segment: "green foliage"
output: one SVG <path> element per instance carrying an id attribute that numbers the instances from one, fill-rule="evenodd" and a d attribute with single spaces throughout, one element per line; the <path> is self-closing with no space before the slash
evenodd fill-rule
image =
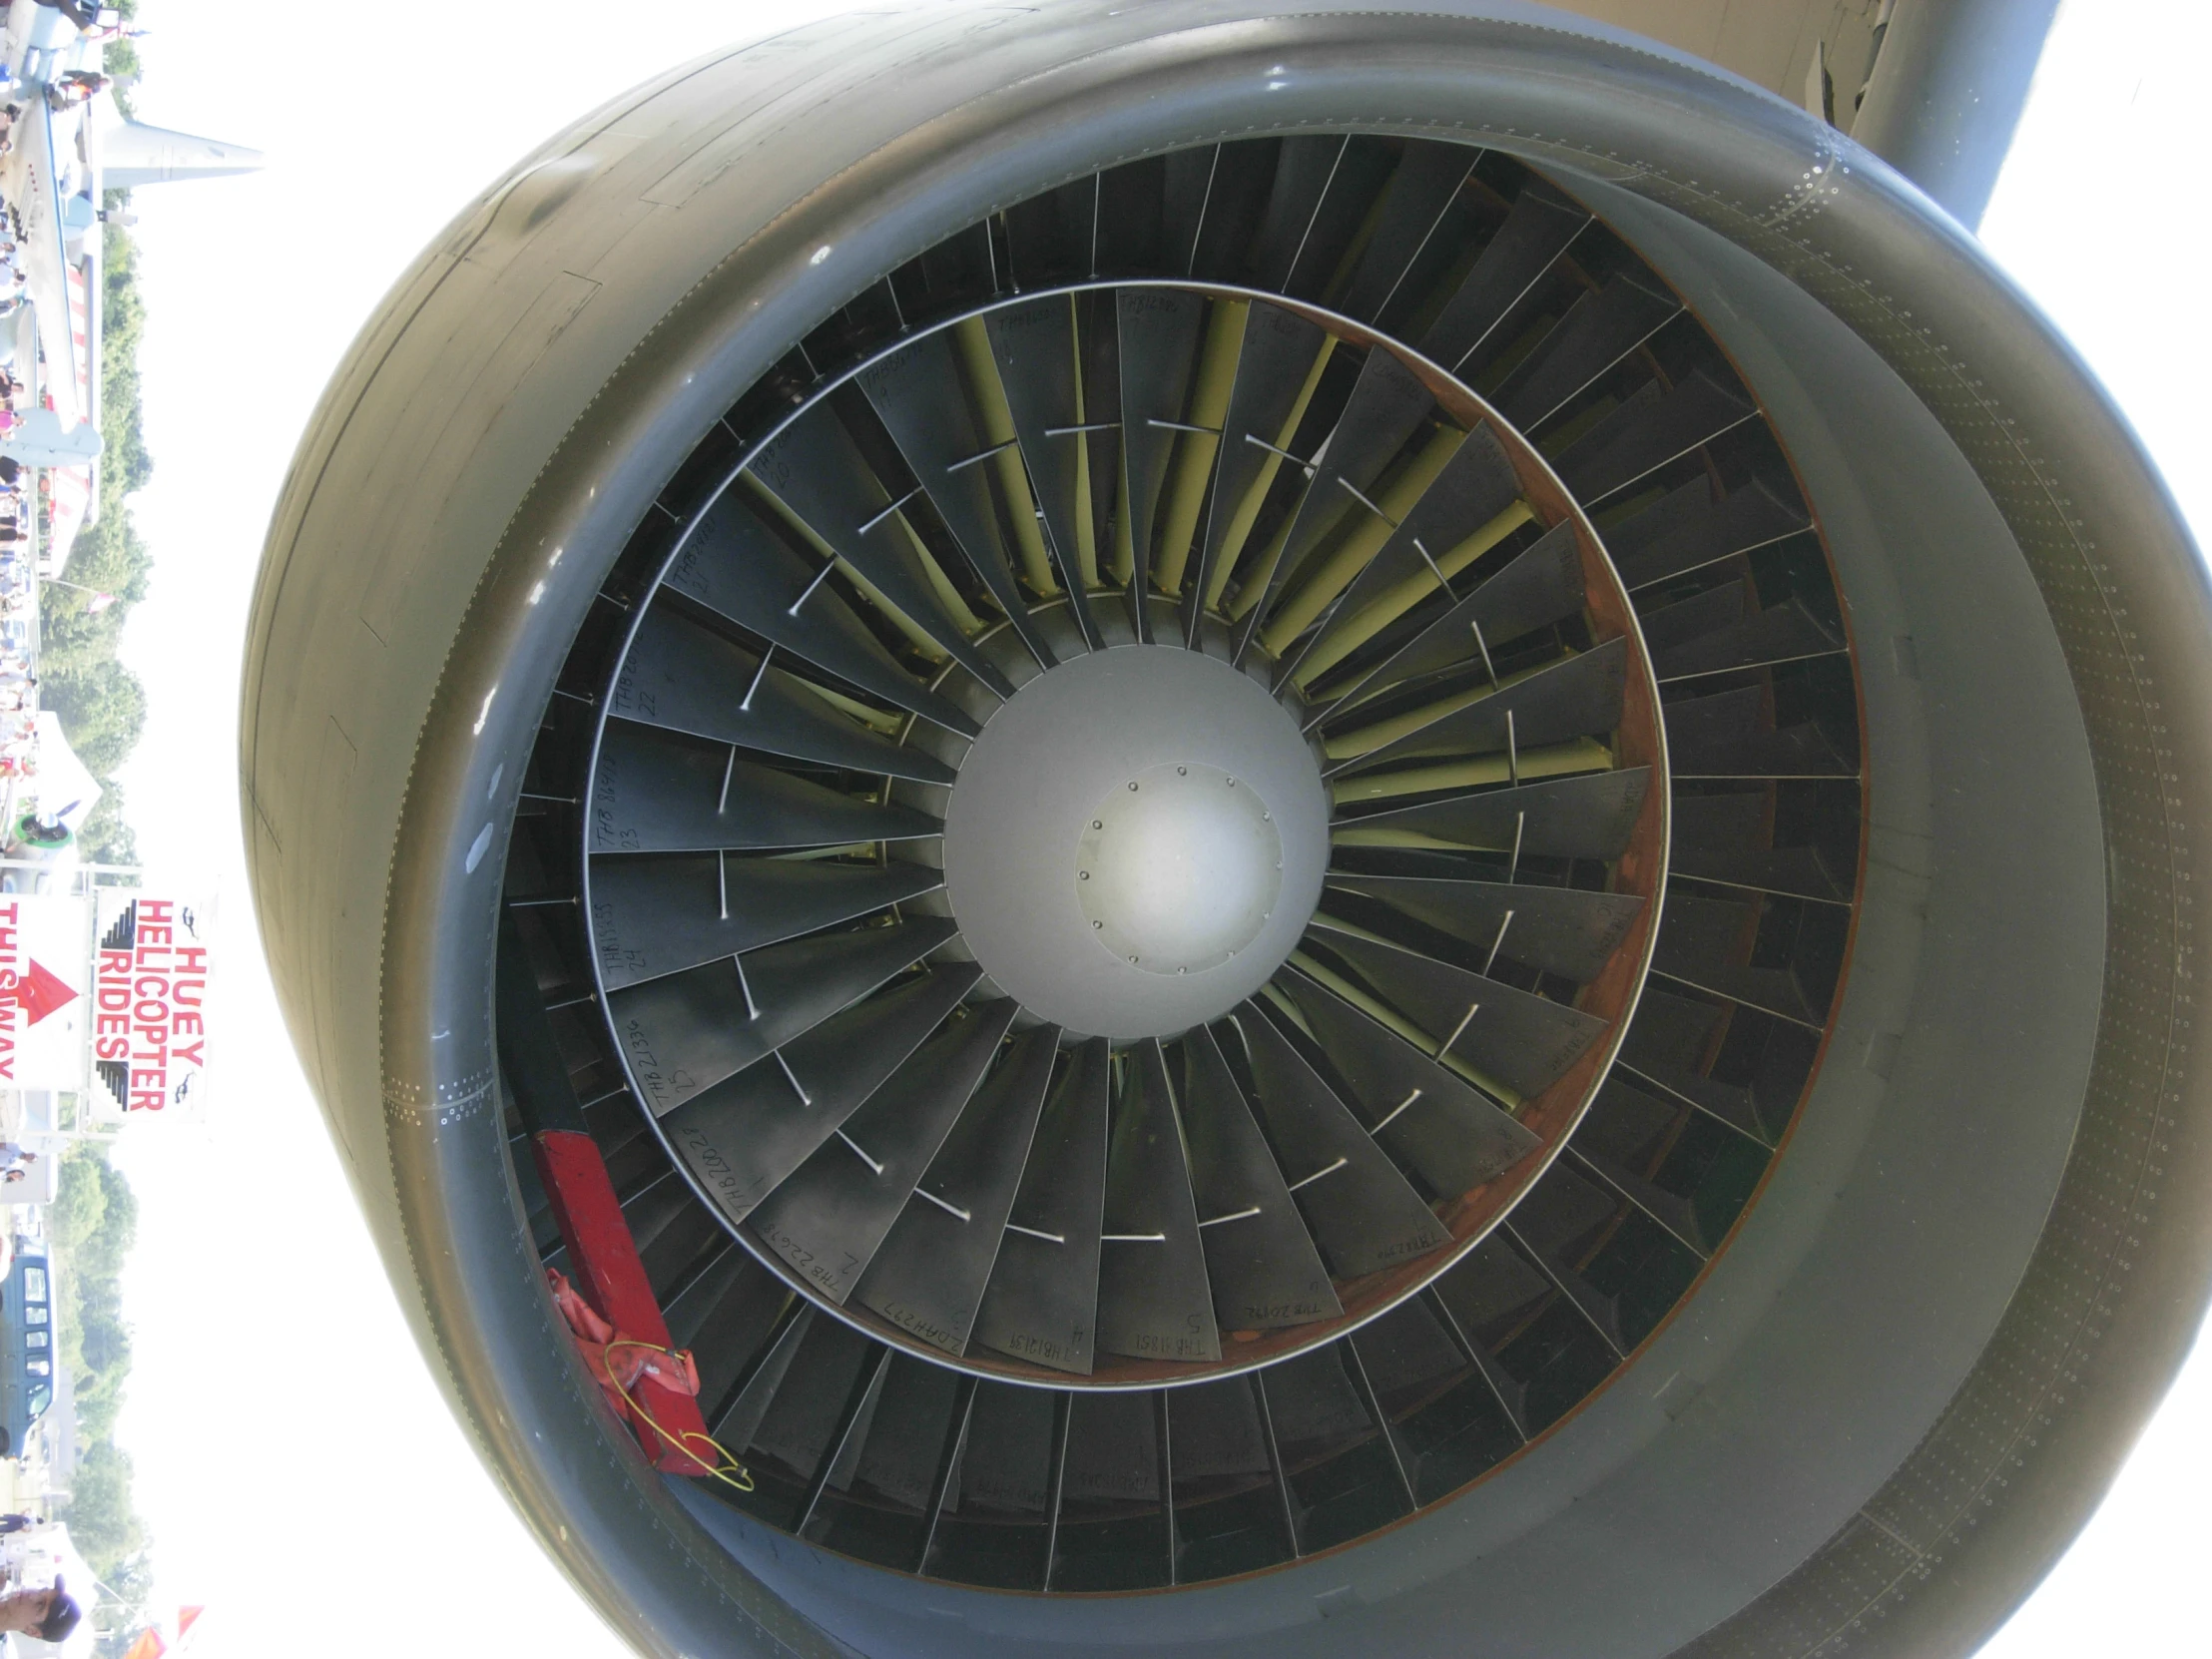
<path id="1" fill-rule="evenodd" d="M 78 1275 L 117 1276 L 135 1239 L 139 1204 L 125 1177 L 111 1165 L 99 1143 L 77 1142 L 62 1161 L 58 1196 L 47 1212 L 48 1242 L 65 1255 Z"/>
<path id="2" fill-rule="evenodd" d="M 109 793 L 79 836 L 86 858 L 115 864 L 135 862 L 135 839 L 122 816 L 120 792 L 111 780 L 137 743 L 146 717 L 143 686 L 116 658 L 128 613 L 149 589 L 152 559 L 131 517 L 127 497 L 150 479 L 153 465 L 144 444 L 138 354 L 146 314 L 137 283 L 136 247 L 122 226 L 111 221 L 104 230 L 104 285 L 101 349 L 103 458 L 99 471 L 98 519 L 79 533 L 64 576 L 74 587 L 48 585 L 41 597 L 40 695 L 42 705 L 56 712 L 75 752 Z M 79 589 L 115 594 L 116 602 L 96 614 L 87 610 L 92 595 Z"/>
<path id="3" fill-rule="evenodd" d="M 74 1260 L 98 1233 L 107 1213 L 108 1183 L 91 1168 L 107 1163 L 95 1146 L 80 1142 L 72 1147 L 62 1161 L 57 1197 L 45 1212 L 49 1246 Z"/>
<path id="4" fill-rule="evenodd" d="M 120 113 L 127 118 L 135 118 L 135 111 L 129 83 L 135 82 L 143 70 L 136 43 L 128 39 L 109 42 L 104 51 L 105 72 L 117 83 L 111 95 Z M 135 21 L 138 9 L 136 0 L 110 0 L 125 22 Z"/>
<path id="5" fill-rule="evenodd" d="M 150 1554 L 143 1550 L 126 1558 L 118 1568 L 102 1576 L 103 1587 L 112 1594 L 103 1597 L 99 1619 L 104 1632 L 97 1640 L 93 1650 L 96 1659 L 122 1659 L 139 1632 L 155 1621 L 152 1611 L 153 1572 Z"/>
<path id="6" fill-rule="evenodd" d="M 132 1506 L 130 1490 L 132 1467 L 130 1456 L 111 1441 L 103 1440 L 90 1445 L 80 1456 L 74 1471 L 71 1500 L 59 1511 L 69 1527 L 71 1540 L 97 1576 L 105 1580 L 126 1561 L 143 1550 L 147 1541 L 143 1525 Z"/>
<path id="7" fill-rule="evenodd" d="M 102 798 L 81 827 L 79 841 L 91 861 L 133 866 L 139 862 L 134 831 L 125 820 L 125 792 L 123 786 L 111 781 L 106 784 Z"/>
<path id="8" fill-rule="evenodd" d="M 131 1460 L 112 1441 L 131 1362 L 131 1340 L 121 1309 L 120 1274 L 136 1238 L 137 1197 L 98 1144 L 79 1142 L 63 1158 L 56 1201 L 47 1212 L 49 1247 L 58 1263 L 56 1337 L 59 1358 L 72 1377 L 81 1452 L 68 1505 L 61 1512 L 73 1539 L 97 1575 L 114 1588 L 136 1561 L 143 1579 L 146 1533 L 130 1501 Z"/>
<path id="9" fill-rule="evenodd" d="M 39 689 L 42 705 L 56 711 L 76 753 L 85 766 L 104 781 L 123 763 L 139 739 L 145 719 L 145 692 L 137 676 L 120 662 L 110 658 L 81 665 L 41 665 Z"/>

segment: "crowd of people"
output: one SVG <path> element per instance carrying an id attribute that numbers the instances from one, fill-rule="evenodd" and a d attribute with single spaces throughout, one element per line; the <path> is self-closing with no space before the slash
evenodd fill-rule
<path id="1" fill-rule="evenodd" d="M 12 457 L 0 456 L 0 779 L 29 777 L 36 769 L 37 681 L 33 661 L 39 581 L 32 557 L 31 517 L 35 509 L 35 475 Z M 13 318 L 26 299 L 27 276 L 19 253 L 24 231 L 13 204 L 0 203 L 0 439 L 23 423 L 19 402 L 26 390 L 13 372 Z M 22 88 L 11 85 L 0 91 L 0 159 L 13 148 L 13 129 L 22 116 Z"/>
<path id="2" fill-rule="evenodd" d="M 34 664 L 39 581 L 33 558 L 31 518 L 36 506 L 32 493 L 35 475 L 11 458 L 0 455 L 0 778 L 25 778 L 35 773 L 38 682 Z M 13 413 L 7 401 L 17 387 L 0 369 L 0 413 Z"/>

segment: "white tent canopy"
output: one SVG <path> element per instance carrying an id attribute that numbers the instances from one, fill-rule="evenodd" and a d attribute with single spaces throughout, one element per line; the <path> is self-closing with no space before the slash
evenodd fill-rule
<path id="1" fill-rule="evenodd" d="M 36 715 L 37 773 L 29 782 L 29 792 L 35 797 L 41 816 L 59 819 L 73 830 L 80 830 L 104 793 L 101 785 L 74 753 L 54 712 L 42 710 Z"/>

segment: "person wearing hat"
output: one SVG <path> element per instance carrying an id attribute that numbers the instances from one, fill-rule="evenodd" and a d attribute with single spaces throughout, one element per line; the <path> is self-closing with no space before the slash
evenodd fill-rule
<path id="1" fill-rule="evenodd" d="M 74 1599 L 67 1594 L 64 1580 L 58 1575 L 51 1587 L 21 1590 L 0 1597 L 0 1633 L 19 1633 L 36 1636 L 47 1643 L 60 1643 L 75 1629 L 81 1618 L 81 1611 Z"/>

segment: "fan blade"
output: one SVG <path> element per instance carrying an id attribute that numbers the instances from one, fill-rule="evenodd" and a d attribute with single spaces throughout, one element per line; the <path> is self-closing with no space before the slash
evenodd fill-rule
<path id="1" fill-rule="evenodd" d="M 1112 289 L 1093 289 L 1076 295 L 1076 317 L 1083 416 L 1081 434 L 1072 440 L 1083 446 L 1094 570 L 1101 587 L 1124 579 L 1120 532 L 1127 527 L 1127 515 L 1121 511 L 1122 425 L 1117 296 Z"/>
<path id="2" fill-rule="evenodd" d="M 831 1549 L 893 1568 L 911 1568 L 923 1553 L 940 1477 L 965 1414 L 971 1382 L 948 1371 L 899 1353 L 887 1359 L 875 1395 L 847 1438 L 845 1451 L 831 1469 L 806 1536 Z"/>
<path id="3" fill-rule="evenodd" d="M 1525 855 L 1613 860 L 1624 852 L 1650 784 L 1649 768 L 1633 768 L 1458 796 L 1355 818 L 1337 820 L 1335 838 L 1339 844 L 1391 844 L 1391 837 L 1413 837 L 1422 842 L 1507 852 L 1516 847 Z"/>
<path id="4" fill-rule="evenodd" d="M 1044 1025 L 1022 1034 L 954 1127 L 853 1293 L 854 1300 L 920 1339 L 954 1356 L 963 1354 L 999 1249 L 1058 1054 L 1059 1027 Z"/>
<path id="5" fill-rule="evenodd" d="M 1820 726 L 1810 720 L 1778 732 L 1768 723 L 1766 687 L 1752 684 L 1735 690 L 1668 704 L 1664 710 L 1670 766 L 1676 778 L 1837 778 L 1855 776 L 1855 765 L 1841 756 Z"/>
<path id="6" fill-rule="evenodd" d="M 1628 1081 L 1621 1066 L 1611 1069 L 1573 1135 L 1575 1152 L 1624 1169 L 1647 1170 L 1664 1165 L 1674 1153 L 1686 1110 L 1681 1102 L 1662 1098 L 1660 1093 Z"/>
<path id="7" fill-rule="evenodd" d="M 1304 687 L 1438 591 L 1438 576 L 1449 579 L 1525 521 L 1526 507 L 1515 512 L 1519 483 L 1495 436 L 1485 427 L 1477 427 L 1459 444 L 1371 560 L 1357 573 L 1303 646 L 1287 658 L 1284 672 Z"/>
<path id="8" fill-rule="evenodd" d="M 1571 1264 L 1587 1251 L 1586 1241 L 1620 1212 L 1622 1200 L 1569 1169 L 1555 1163 L 1500 1227 L 1604 1339 L 1617 1356 L 1625 1356 L 1627 1348 L 1615 1299 L 1594 1288 Z"/>
<path id="9" fill-rule="evenodd" d="M 1697 1256 L 1700 1261 L 1709 1260 L 1714 1250 L 1691 1202 L 1598 1155 L 1585 1152 L 1570 1144 L 1565 1155 L 1580 1171 L 1627 1202 Z"/>
<path id="10" fill-rule="evenodd" d="M 1524 1444 L 1532 1437 L 1526 1403 L 1526 1387 L 1509 1374 L 1494 1354 L 1457 1313 L 1442 1289 L 1447 1280 L 1440 1280 L 1423 1293 L 1422 1301 L 1448 1332 L 1482 1378 L 1488 1391 L 1498 1405 L 1518 1440 Z M 1495 1255 L 1510 1259 L 1538 1285 L 1538 1295 L 1549 1289 L 1534 1271 L 1521 1264 L 1508 1247 L 1493 1238 L 1482 1241 L 1460 1261 L 1460 1270 L 1474 1264 L 1478 1272 Z"/>
<path id="11" fill-rule="evenodd" d="M 1711 484 L 1701 475 L 1636 517 L 1607 531 L 1605 540 L 1625 586 L 1632 590 L 1693 572 L 1713 563 L 1763 547 L 1809 528 L 1809 514 L 1785 501 L 1765 483 L 1755 480 L 1738 487 L 1716 504 L 1711 499 Z"/>
<path id="12" fill-rule="evenodd" d="M 782 1047 L 779 1061 L 761 1061 L 721 1083 L 694 1095 L 663 1118 L 664 1134 L 727 1218 L 737 1223 L 798 1168 L 903 1064 L 969 991 L 981 974 L 971 963 L 937 968 L 823 1023 Z"/>
<path id="13" fill-rule="evenodd" d="M 1200 562 L 1187 602 L 1186 637 L 1195 639 L 1198 611 L 1214 602 L 1241 554 L 1264 495 L 1284 462 L 1279 450 L 1290 441 L 1333 343 L 1326 331 L 1308 317 L 1256 300 L 1248 316 L 1229 405 L 1226 413 Z"/>
<path id="14" fill-rule="evenodd" d="M 1700 366 L 1663 394 L 1653 395 L 1655 382 L 1645 387 L 1555 459 L 1554 468 L 1573 495 L 1586 505 L 1597 502 L 1758 414 L 1754 405 L 1742 393 L 1722 384 Z"/>
<path id="15" fill-rule="evenodd" d="M 818 572 L 766 525 L 740 491 L 732 490 L 709 510 L 667 573 L 667 587 L 747 629 L 750 633 L 861 690 L 963 736 L 973 737 L 980 728 L 966 712 L 916 682 L 886 651 L 835 591 L 825 586 L 808 593 Z"/>
<path id="16" fill-rule="evenodd" d="M 1259 1382 L 1301 1553 L 1313 1554 L 1389 1522 L 1412 1507 L 1404 1497 L 1401 1473 L 1387 1427 L 1380 1422 L 1359 1376 L 1357 1356 L 1350 1344 L 1336 1344 L 1299 1355 L 1260 1374 Z"/>
<path id="17" fill-rule="evenodd" d="M 1656 661 L 1688 644 L 1736 625 L 1752 612 L 1753 596 L 1743 578 L 1731 576 L 1711 588 L 1655 606 L 1647 606 L 1638 620 L 1648 650 Z"/>
<path id="18" fill-rule="evenodd" d="M 1109 1055 L 1105 1039 L 1093 1039 L 1077 1049 L 1039 1122 L 997 1259 L 974 1323 L 971 1344 L 1065 1372 L 1089 1376 L 1093 1362 L 1107 1147 Z"/>
<path id="19" fill-rule="evenodd" d="M 1605 1020 L 1401 946 L 1353 932 L 1328 917 L 1317 914 L 1311 928 L 1318 940 L 1350 963 L 1383 1001 L 1442 1043 L 1457 1033 L 1449 1048 L 1480 1072 L 1524 1099 L 1536 1095 L 1559 1078 L 1607 1028 Z"/>
<path id="20" fill-rule="evenodd" d="M 1254 1079 L 1253 1105 L 1283 1168 L 1294 1176 L 1288 1186 L 1337 1278 L 1350 1278 L 1393 1267 L 1448 1242 L 1449 1234 L 1356 1118 L 1284 1036 L 1259 1004 L 1248 1000 L 1227 1020 Z"/>
<path id="21" fill-rule="evenodd" d="M 1703 675 L 1771 665 L 1844 651 L 1844 643 L 1806 609 L 1802 601 L 1793 598 L 1663 651 L 1654 649 L 1654 673 L 1662 683 Z"/>
<path id="22" fill-rule="evenodd" d="M 952 923 L 940 918 L 917 918 L 897 926 L 835 933 L 771 947 L 738 960 L 724 960 L 613 993 L 608 1000 L 610 1017 L 655 1115 L 662 1116 L 704 1089 L 740 1071 L 852 1004 L 953 936 Z"/>
<path id="23" fill-rule="evenodd" d="M 632 722 L 675 730 L 761 752 L 828 767 L 949 785 L 954 773 L 935 758 L 862 729 L 760 657 L 658 606 L 643 620 L 610 698 L 609 714 Z"/>
<path id="24" fill-rule="evenodd" d="M 707 856 L 636 858 L 600 855 L 591 864 L 589 893 L 592 929 L 604 987 L 610 991 L 852 920 L 941 886 L 942 872 L 926 865 L 896 862 L 878 867 L 860 867 L 825 861 Z"/>
<path id="25" fill-rule="evenodd" d="M 1231 143 L 1212 148 L 1203 198 L 1203 206 L 1194 238 L 1189 276 L 1202 282 L 1241 283 L 1248 278 L 1248 264 L 1274 181 L 1281 141 L 1263 141 L 1252 144 Z"/>
<path id="26" fill-rule="evenodd" d="M 1841 903 L 1849 897 L 1849 882 L 1832 873 L 1818 848 L 1806 846 L 1773 848 L 1769 818 L 1774 785 L 1767 788 L 1716 794 L 1675 793 L 1670 830 L 1670 868 L 1677 874 L 1760 890 Z"/>
<path id="27" fill-rule="evenodd" d="M 1586 983 L 1597 977 L 1646 905 L 1641 895 L 1472 879 L 1332 872 L 1327 877 L 1328 887 L 1377 899 L 1434 928 L 1499 957 Z"/>
<path id="28" fill-rule="evenodd" d="M 1239 656 L 1250 647 L 1291 577 L 1298 573 L 1316 547 L 1352 513 L 1366 511 L 1359 498 L 1372 497 L 1378 477 L 1435 409 L 1426 385 L 1388 348 L 1378 344 L 1370 349 L 1344 411 L 1333 430 L 1290 525 L 1284 544 L 1243 627 Z"/>
<path id="29" fill-rule="evenodd" d="M 937 328 L 862 370 L 856 380 L 967 560 L 1038 665 L 1049 670 L 1057 662 L 1019 587 L 990 486 L 987 444 L 972 414 L 951 330 Z"/>
<path id="30" fill-rule="evenodd" d="M 1426 356 L 1465 378 L 1469 360 L 1488 346 L 1494 349 L 1505 342 L 1492 337 L 1551 269 L 1559 257 L 1591 221 L 1585 212 L 1532 182 L 1523 188 L 1509 215 L 1420 339 L 1418 349 Z"/>
<path id="31" fill-rule="evenodd" d="M 841 1305 L 871 1260 L 991 1064 L 1018 1008 L 1009 998 L 966 1013 L 914 1054 L 794 1173 L 756 1207 L 747 1222 L 756 1235 L 830 1300 Z"/>
<path id="32" fill-rule="evenodd" d="M 1484 652 L 1580 612 L 1585 595 L 1579 548 L 1571 521 L 1562 521 L 1465 597 L 1454 604 L 1392 654 L 1337 692 L 1339 709 L 1347 699 L 1482 660 Z"/>
<path id="33" fill-rule="evenodd" d="M 1457 192 L 1471 175 L 1479 152 L 1455 145 L 1409 144 L 1392 176 L 1378 209 L 1375 230 L 1365 246 L 1337 308 L 1348 315 L 1374 323 L 1396 294 L 1406 274 L 1436 228 Z"/>
<path id="34" fill-rule="evenodd" d="M 996 695 L 1010 697 L 1012 689 L 997 668 L 973 646 L 936 601 L 915 549 L 901 541 L 894 502 L 830 407 L 826 402 L 806 411 L 748 463 L 746 471 L 791 515 L 896 608 L 904 618 Z"/>
<path id="35" fill-rule="evenodd" d="M 1652 970 L 1717 995 L 1818 1029 L 1825 1011 L 1814 1009 L 1791 969 L 1751 966 L 1743 959 L 1750 954 L 1763 901 L 1757 898 L 1723 899 L 1670 886 L 1665 903 L 1666 922 L 1654 952 Z"/>
<path id="36" fill-rule="evenodd" d="M 1167 1584 L 1172 1576 L 1172 1528 L 1164 1479 L 1169 1453 L 1160 1436 L 1164 1416 L 1156 1394 L 1117 1390 L 1074 1390 L 1068 1400 L 1057 1521 L 1048 1589 L 1063 1591 L 1132 1590 Z"/>
<path id="37" fill-rule="evenodd" d="M 801 1302 L 787 1284 L 734 1241 L 720 1268 L 696 1283 L 692 1294 L 672 1300 L 667 1311 L 672 1346 L 692 1352 L 701 1382 L 699 1402 L 710 1424 L 722 1415 L 746 1380 L 767 1358 Z"/>
<path id="38" fill-rule="evenodd" d="M 1277 1477 L 1273 1446 L 1259 1407 L 1256 1376 L 1228 1377 L 1163 1391 L 1172 1477 L 1170 1491 L 1176 1536 L 1175 1582 L 1190 1584 L 1283 1563 L 1294 1553 L 1289 1513 Z"/>
<path id="39" fill-rule="evenodd" d="M 1276 292 L 1289 291 L 1326 194 L 1351 141 L 1337 135 L 1288 137 L 1280 141 L 1276 170 L 1264 219 L 1253 244 L 1252 263 L 1257 287 Z"/>
<path id="40" fill-rule="evenodd" d="M 1539 1145 L 1536 1137 L 1488 1099 L 1399 1036 L 1304 975 L 1286 968 L 1278 982 L 1305 1015 L 1315 1043 L 1348 1091 L 1344 1097 L 1371 1132 L 1443 1197 L 1457 1197 L 1502 1173 Z"/>
<path id="41" fill-rule="evenodd" d="M 1749 1088 L 1715 1082 L 1700 1071 L 1724 1009 L 1649 983 L 1640 995 L 1635 1017 L 1620 1049 L 1618 1069 L 1649 1089 L 1669 1095 L 1767 1147 L 1774 1145 Z"/>
<path id="42" fill-rule="evenodd" d="M 1155 516 L 1175 444 L 1207 308 L 1203 296 L 1183 290 L 1143 287 L 1121 289 L 1117 294 L 1122 450 L 1129 541 L 1134 563 L 1129 592 L 1132 625 L 1141 641 L 1150 636 L 1143 600 L 1149 589 Z"/>
<path id="43" fill-rule="evenodd" d="M 1402 1302 L 1356 1332 L 1351 1343 L 1367 1376 L 1381 1416 L 1392 1425 L 1392 1433 L 1416 1503 L 1432 1500 L 1464 1483 L 1465 1475 L 1490 1459 L 1438 1444 L 1426 1424 L 1425 1408 L 1458 1390 L 1476 1368 L 1428 1297 L 1418 1297 Z"/>
<path id="44" fill-rule="evenodd" d="M 1221 454 L 1225 424 L 1252 304 L 1241 297 L 1211 300 L 1206 307 L 1202 338 L 1192 365 L 1181 430 L 1156 511 L 1150 568 L 1153 584 L 1160 593 L 1176 601 L 1188 626 L 1194 558 L 1200 553 L 1201 521 Z"/>
<path id="45" fill-rule="evenodd" d="M 1189 276 L 1195 272 L 1211 189 L 1223 148 L 1218 144 L 1175 151 L 1163 158 L 1165 174 L 1161 196 L 1162 267 Z"/>
<path id="46" fill-rule="evenodd" d="M 1086 531 L 1081 522 L 1082 422 L 1073 301 L 1068 295 L 1056 295 L 988 312 L 985 326 L 1030 482 L 1059 566 L 1060 577 L 1084 638 L 1095 648 L 1103 641 L 1090 607 L 1089 584 L 1079 553 Z"/>
<path id="47" fill-rule="evenodd" d="M 1183 1135 L 1159 1042 L 1148 1039 L 1129 1052 L 1109 1152 L 1099 1274 L 1097 1345 L 1101 1351 L 1152 1360 L 1220 1360 L 1221 1354 Z"/>
<path id="48" fill-rule="evenodd" d="M 1435 1298 L 1479 1352 L 1483 1352 L 1481 1332 L 1504 1325 L 1524 1315 L 1530 1306 L 1552 1293 L 1551 1285 L 1526 1258 L 1494 1233 L 1486 1236 L 1434 1283 Z M 1495 1375 L 1505 1375 L 1499 1366 Z"/>
<path id="49" fill-rule="evenodd" d="M 1362 772 L 1386 762 L 1434 755 L 1507 750 L 1509 736 L 1517 748 L 1533 749 L 1579 737 L 1608 734 L 1620 724 L 1627 672 L 1627 641 L 1618 637 L 1498 687 L 1457 695 L 1396 718 L 1329 738 L 1325 748 L 1335 762 L 1324 776 Z"/>
<path id="50" fill-rule="evenodd" d="M 589 850 L 594 852 L 753 851 L 919 838 L 942 833 L 938 820 L 898 804 L 868 802 L 722 752 L 662 737 L 652 730 L 617 720 L 607 726 L 593 773 Z"/>
<path id="51" fill-rule="evenodd" d="M 1219 1326 L 1232 1331 L 1277 1329 L 1341 1316 L 1342 1310 L 1327 1271 L 1262 1134 L 1211 1033 L 1201 1025 L 1182 1039 L 1183 1117 L 1206 1266 Z"/>
<path id="52" fill-rule="evenodd" d="M 753 1502 L 776 1524 L 795 1531 L 803 1523 L 835 1456 L 872 1391 L 887 1352 L 882 1346 L 829 1317 L 818 1315 L 807 1322 L 791 1356 L 774 1374 L 773 1390 L 756 1408 L 753 1387 L 734 1414 L 736 1424 L 720 1433 L 757 1480 Z M 749 1433 L 736 1432 L 750 1415 L 755 1421 Z M 771 1374 L 765 1372 L 754 1380 L 759 1384 Z"/>
<path id="53" fill-rule="evenodd" d="M 976 1384 L 957 1462 L 948 1475 L 934 1532 L 920 1569 L 932 1577 L 1005 1589 L 1041 1590 L 1046 1580 L 1057 1502 L 1065 1396 L 1037 1388 L 981 1380 Z"/>
<path id="54" fill-rule="evenodd" d="M 1651 336 L 1680 310 L 1680 302 L 1650 276 L 1626 270 L 1614 276 L 1601 290 L 1585 294 L 1572 305 L 1562 319 L 1504 381 L 1492 399 L 1508 421 L 1524 433 L 1536 430 Z"/>

